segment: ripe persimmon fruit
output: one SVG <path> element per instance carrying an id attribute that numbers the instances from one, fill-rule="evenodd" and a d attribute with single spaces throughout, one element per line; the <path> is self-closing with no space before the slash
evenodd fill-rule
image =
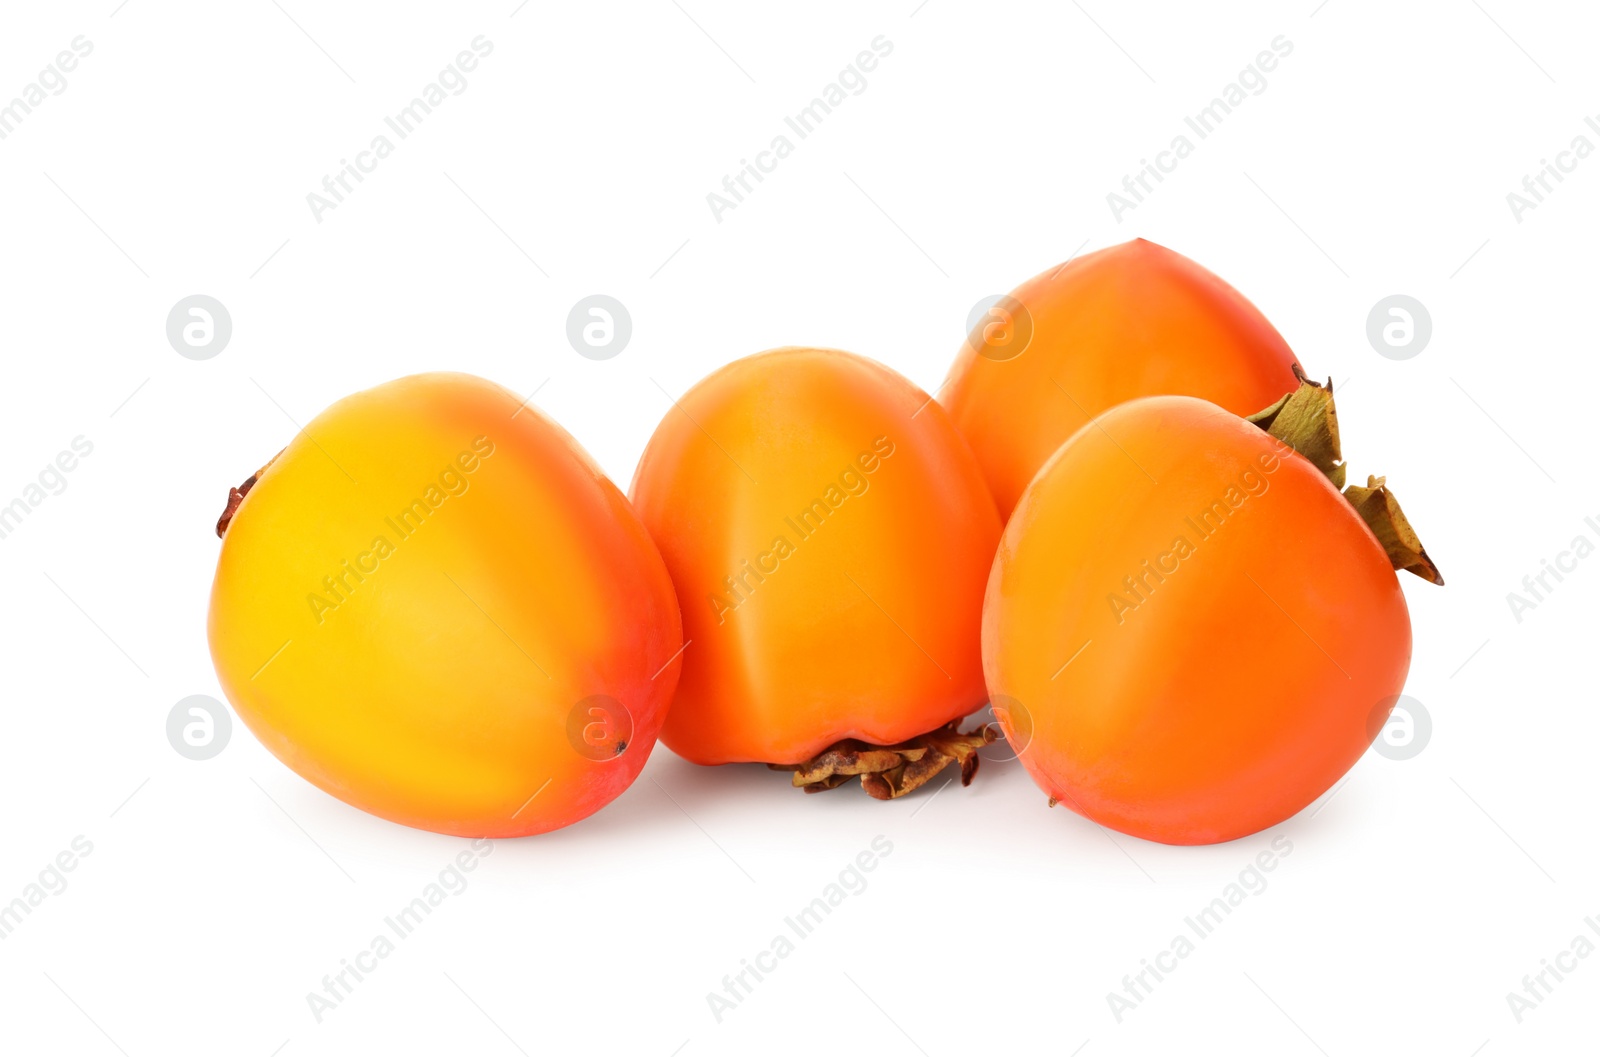
<path id="1" fill-rule="evenodd" d="M 1094 416 L 1128 400 L 1151 395 L 1186 395 L 1202 398 L 1240 415 L 1253 413 L 1295 387 L 1297 362 L 1289 346 L 1259 310 L 1226 282 L 1192 260 L 1152 242 L 1138 239 L 1083 256 L 1036 276 L 1013 291 L 969 334 L 940 392 L 941 401 L 974 450 L 1003 517 L 1008 517 L 1026 485 L 1056 449 Z"/>
<path id="2" fill-rule="evenodd" d="M 1443 581 L 1380 477 L 1346 490 L 1331 388 L 1307 382 L 1249 420 L 1192 396 L 1135 399 L 1099 416 L 1059 449 L 1024 492 L 999 546 L 984 602 L 983 649 L 989 690 L 1013 700 L 999 722 L 1010 739 L 1020 710 L 1031 728 L 1020 759 L 1048 797 L 1101 824 L 1138 837 L 1174 844 L 1213 843 L 1245 836 L 1289 818 L 1327 790 L 1366 751 L 1376 731 L 1371 714 L 1381 701 L 1385 713 L 1403 688 L 1411 656 L 1410 616 L 1394 570 L 1405 568 L 1435 583 Z"/>
<path id="3" fill-rule="evenodd" d="M 984 588 L 1001 525 L 976 460 L 939 405 L 903 377 L 881 364 L 843 351 L 786 347 L 738 360 L 703 379 L 669 409 L 641 457 L 631 488 L 633 503 L 656 541 L 678 592 L 684 620 L 683 673 L 661 737 L 674 752 L 696 763 L 764 762 L 794 772 L 793 783 L 812 792 L 858 777 L 876 798 L 900 796 L 955 761 L 969 779 L 985 734 L 960 735 L 953 724 L 985 703 L 978 633 Z"/>
<path id="4" fill-rule="evenodd" d="M 211 596 L 208 639 L 221 685 L 244 723 L 273 754 L 309 781 L 356 807 L 406 825 L 468 837 L 507 837 L 548 831 L 582 819 L 615 798 L 638 776 L 656 740 L 678 677 L 681 625 L 672 586 L 657 550 L 623 495 L 561 427 L 496 384 L 468 375 L 443 373 L 403 378 L 348 397 L 319 414 L 262 470 L 234 492 L 218 528 L 222 546 Z"/>

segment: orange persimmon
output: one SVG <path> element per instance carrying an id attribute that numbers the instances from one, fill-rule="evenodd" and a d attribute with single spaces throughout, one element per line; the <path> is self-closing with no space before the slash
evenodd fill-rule
<path id="1" fill-rule="evenodd" d="M 1396 568 L 1443 583 L 1380 478 L 1340 493 L 1343 474 L 1330 389 L 1309 383 L 1248 421 L 1200 399 L 1176 396 L 1140 398 L 1105 413 L 1064 444 L 1026 489 L 1003 535 L 988 586 L 983 627 L 985 670 L 1001 724 L 1030 774 L 1051 799 L 1118 831 L 1171 844 L 1212 843 L 1244 836 L 1287 819 L 1328 789 L 1365 751 L 1403 687 L 1411 656 L 1411 627 Z"/>
<path id="2" fill-rule="evenodd" d="M 703 379 L 669 409 L 642 456 L 630 490 L 635 507 L 659 547 L 680 597 L 684 624 L 683 673 L 661 738 L 674 752 L 696 763 L 761 762 L 799 768 L 794 784 L 827 789 L 859 774 L 872 795 L 897 795 L 923 781 L 934 757 L 975 766 L 969 745 L 920 744 L 901 754 L 879 749 L 933 732 L 980 707 L 985 699 L 979 644 L 982 597 L 1001 524 L 972 454 L 939 405 L 898 373 L 863 357 L 827 349 L 783 348 L 738 360 Z M 832 746 L 839 752 L 808 770 L 802 765 Z"/>
<path id="3" fill-rule="evenodd" d="M 976 454 L 1003 517 L 1008 517 L 1024 487 L 1056 449 L 1094 416 L 1134 397 L 1171 394 L 1200 397 L 1240 415 L 1253 413 L 1294 388 L 1296 360 L 1288 345 L 1262 313 L 1235 289 L 1192 260 L 1152 242 L 1138 239 L 1083 256 L 1036 276 L 1013 291 L 968 335 L 940 392 L 941 401 Z"/>

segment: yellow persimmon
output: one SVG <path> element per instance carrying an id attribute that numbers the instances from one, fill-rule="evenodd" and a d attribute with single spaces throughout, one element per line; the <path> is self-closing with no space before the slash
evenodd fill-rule
<path id="1" fill-rule="evenodd" d="M 565 431 L 507 390 L 471 375 L 439 373 L 403 378 L 348 397 L 322 412 L 232 498 L 218 530 L 223 539 L 211 600 L 208 637 L 222 687 L 245 724 L 275 756 L 320 788 L 366 811 L 411 826 L 465 836 L 502 837 L 544 832 L 586 817 L 622 792 L 639 773 L 656 739 L 678 677 L 681 626 L 675 598 L 661 558 L 625 498 Z"/>

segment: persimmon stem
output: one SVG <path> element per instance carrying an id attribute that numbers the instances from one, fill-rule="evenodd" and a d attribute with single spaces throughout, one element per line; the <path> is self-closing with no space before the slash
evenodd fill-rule
<path id="1" fill-rule="evenodd" d="M 1383 548 L 1394 569 L 1408 571 L 1432 583 L 1443 586 L 1444 580 L 1382 477 L 1368 476 L 1367 486 L 1353 485 L 1345 488 L 1346 474 L 1331 380 L 1324 386 L 1309 380 L 1297 363 L 1293 369 L 1300 382 L 1299 388 L 1245 419 L 1289 446 L 1316 466 L 1353 506 Z"/>
<path id="2" fill-rule="evenodd" d="M 229 493 L 225 508 L 216 525 L 216 534 L 219 539 L 223 538 L 245 496 L 249 493 L 269 467 L 282 455 L 282 450 L 236 488 L 229 488 Z"/>

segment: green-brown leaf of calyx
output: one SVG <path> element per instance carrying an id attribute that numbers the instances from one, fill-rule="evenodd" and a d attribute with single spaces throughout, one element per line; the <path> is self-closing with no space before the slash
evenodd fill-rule
<path id="1" fill-rule="evenodd" d="M 994 729 L 986 725 L 967 733 L 960 733 L 957 721 L 892 746 L 875 745 L 854 739 L 842 740 L 812 759 L 800 764 L 768 764 L 768 768 L 793 772 L 792 785 L 812 794 L 837 787 L 858 776 L 865 791 L 876 800 L 896 799 L 924 785 L 951 764 L 958 764 L 963 786 L 969 785 L 979 766 L 978 750 L 997 739 Z"/>
<path id="2" fill-rule="evenodd" d="M 1382 545 L 1396 571 L 1403 569 L 1441 587 L 1445 583 L 1442 575 L 1425 550 L 1394 497 L 1388 490 L 1384 478 L 1369 475 L 1366 486 L 1352 485 L 1343 492 L 1345 498 L 1352 503 Z"/>
<path id="3" fill-rule="evenodd" d="M 1331 382 L 1323 386 L 1309 380 L 1297 363 L 1293 370 L 1300 383 L 1298 388 L 1246 420 L 1289 446 L 1313 463 L 1348 500 L 1383 547 L 1394 569 L 1408 571 L 1432 583 L 1443 586 L 1444 580 L 1382 477 L 1369 476 L 1367 485 L 1345 487 L 1346 475 Z"/>
<path id="4" fill-rule="evenodd" d="M 1300 385 L 1271 406 L 1245 419 L 1290 446 L 1324 473 L 1338 490 L 1345 486 L 1345 468 L 1342 462 L 1341 442 L 1331 380 L 1324 386 L 1309 380 L 1296 363 L 1293 368 Z"/>

